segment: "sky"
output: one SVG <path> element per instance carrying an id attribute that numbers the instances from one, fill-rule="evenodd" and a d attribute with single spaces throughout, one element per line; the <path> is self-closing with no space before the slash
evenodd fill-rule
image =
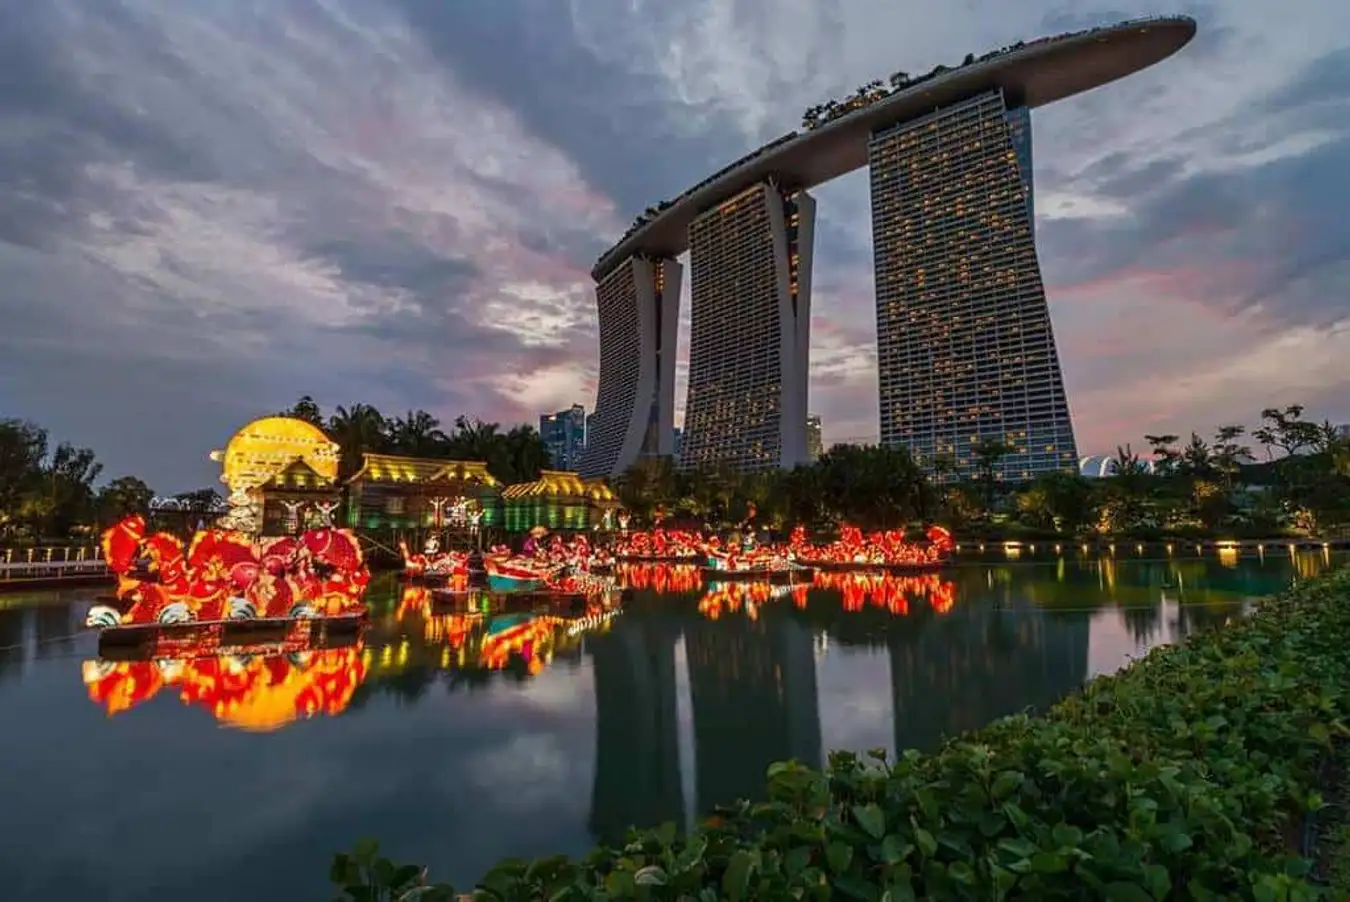
<path id="1" fill-rule="evenodd" d="M 11 5 L 0 33 L 0 416 L 26 417 L 99 454 L 111 476 L 134 472 L 165 493 L 210 484 L 217 472 L 206 456 L 242 424 L 312 394 L 326 409 L 365 401 L 391 414 L 422 407 L 451 422 L 459 413 L 512 424 L 576 403 L 593 405 L 598 358 L 591 263 L 645 206 L 674 195 L 746 151 L 797 126 L 803 108 L 899 69 L 916 72 L 1017 41 L 1154 13 L 1190 13 L 1200 22 L 1195 42 L 1157 67 L 1033 113 L 1038 245 L 1081 454 L 1102 453 L 1151 433 L 1210 433 L 1221 423 L 1255 421 L 1262 407 L 1302 403 L 1317 417 L 1350 422 L 1350 4 L 1334 0 L 1150 2 L 705 0 L 46 0 Z M 864 171 L 819 187 L 810 408 L 822 416 L 826 443 L 877 437 L 870 215 Z M 685 319 L 677 397 L 684 402 Z"/>

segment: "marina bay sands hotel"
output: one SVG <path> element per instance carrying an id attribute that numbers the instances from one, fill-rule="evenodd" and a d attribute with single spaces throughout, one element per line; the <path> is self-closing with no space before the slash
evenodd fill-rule
<path id="1" fill-rule="evenodd" d="M 1034 240 L 1030 110 L 1156 64 L 1181 49 L 1196 33 L 1192 18 L 1151 18 L 1020 44 L 915 79 L 898 72 L 887 86 L 875 81 L 846 100 L 809 110 L 803 128 L 750 153 L 669 202 L 650 208 L 594 266 L 601 343 L 598 395 L 580 470 L 587 476 L 617 476 L 644 456 L 673 454 L 677 328 L 683 267 L 675 258 L 688 249 L 692 299 L 688 390 L 680 462 L 686 468 L 754 471 L 806 463 L 807 396 L 816 204 L 807 189 L 864 166 L 869 167 L 874 248 L 880 435 L 882 445 L 907 447 L 922 464 L 944 455 L 964 474 L 976 466 L 972 449 L 983 440 L 1002 440 L 1015 450 L 1001 461 L 1002 477 L 1015 480 L 1077 465 L 1077 451 Z"/>

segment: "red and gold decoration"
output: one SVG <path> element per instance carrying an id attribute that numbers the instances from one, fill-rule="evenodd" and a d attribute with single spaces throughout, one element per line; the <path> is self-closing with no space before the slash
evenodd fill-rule
<path id="1" fill-rule="evenodd" d="M 625 536 L 616 543 L 613 550 L 617 559 L 621 561 L 644 562 L 664 562 L 695 561 L 705 556 L 705 541 L 698 532 L 683 530 L 668 530 L 658 527 L 646 532 L 635 532 Z"/>
<path id="2" fill-rule="evenodd" d="M 924 570 L 939 568 L 945 563 L 954 547 L 954 541 L 949 531 L 939 526 L 932 526 L 927 530 L 925 543 L 909 542 L 901 529 L 864 535 L 858 527 L 846 526 L 840 529 L 840 538 L 824 546 L 810 543 L 803 528 L 798 526 L 791 534 L 789 546 L 796 560 L 819 569 L 845 570 L 872 567 L 895 569 Z"/>
<path id="3" fill-rule="evenodd" d="M 300 535 L 254 540 L 245 534 L 214 529 L 198 532 L 186 550 L 177 538 L 161 533 L 147 535 L 145 519 L 135 515 L 106 530 L 101 541 L 109 569 L 117 576 L 116 606 L 101 604 L 91 607 L 85 624 L 99 629 L 152 624 L 165 625 L 282 618 L 314 618 L 356 616 L 365 612 L 363 597 L 370 578 L 358 540 L 349 530 L 315 529 Z"/>

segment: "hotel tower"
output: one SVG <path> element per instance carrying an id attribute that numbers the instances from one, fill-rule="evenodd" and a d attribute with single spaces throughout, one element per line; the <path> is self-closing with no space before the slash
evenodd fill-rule
<path id="1" fill-rule="evenodd" d="M 1000 461 L 1000 476 L 1014 481 L 1052 470 L 1072 470 L 1077 456 L 1059 362 L 1034 243 L 1029 113 L 1025 108 L 1008 109 L 1002 91 L 990 91 L 873 133 L 869 149 L 874 244 L 881 443 L 908 447 L 922 463 L 944 455 L 962 476 L 974 473 L 977 463 L 973 450 L 981 441 L 1000 440 L 1013 450 Z"/>
<path id="2" fill-rule="evenodd" d="M 689 229 L 691 269 L 691 322 L 689 383 L 680 466 L 689 469 L 727 468 L 752 471 L 794 466 L 808 461 L 806 430 L 811 274 L 815 202 L 806 192 L 785 190 L 771 181 L 754 185 L 695 219 Z"/>

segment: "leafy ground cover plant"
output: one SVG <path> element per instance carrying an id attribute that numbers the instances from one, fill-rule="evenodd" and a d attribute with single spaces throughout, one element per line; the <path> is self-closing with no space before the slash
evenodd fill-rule
<path id="1" fill-rule="evenodd" d="M 1040 717 L 1012 716 L 947 744 L 936 754 L 834 753 L 823 773 L 791 763 L 774 764 L 768 771 L 768 801 L 722 808 L 688 836 L 671 825 L 631 833 L 625 845 L 597 848 L 585 859 L 506 860 L 487 873 L 471 896 L 484 902 L 633 900 L 1004 900 L 1243 900 L 1289 902 L 1335 896 L 1338 891 L 1315 880 L 1307 826 L 1327 806 L 1323 786 L 1350 737 L 1350 570 L 1343 570 L 1264 601 L 1253 617 L 1154 652 L 1115 677 L 1099 678 Z M 351 855 L 339 855 L 331 875 L 349 900 L 455 899 L 452 888 L 427 882 L 422 869 L 385 862 L 370 843 Z M 1325 820 L 1318 831 L 1328 837 L 1348 836 L 1343 819 Z M 1333 860 L 1318 872 L 1350 873 Z"/>

